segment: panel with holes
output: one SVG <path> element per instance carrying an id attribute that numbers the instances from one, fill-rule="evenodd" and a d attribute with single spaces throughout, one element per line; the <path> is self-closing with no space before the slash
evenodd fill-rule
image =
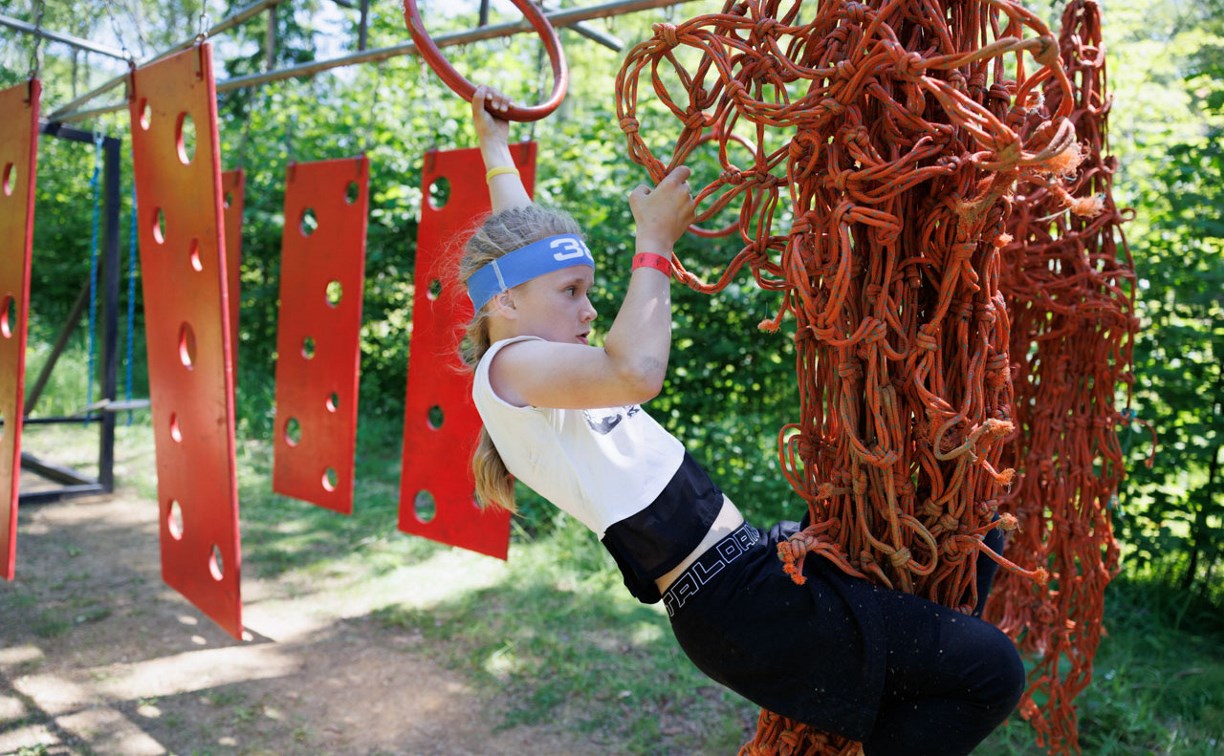
<path id="1" fill-rule="evenodd" d="M 423 175 L 423 195 L 416 256 L 415 285 L 400 494 L 399 529 L 503 559 L 507 558 L 510 516 L 502 510 L 480 510 L 474 499 L 475 486 L 470 460 L 482 425 L 471 398 L 472 375 L 462 371 L 456 354 L 463 328 L 472 316 L 472 305 L 463 287 L 443 285 L 461 247 L 455 238 L 470 230 L 472 221 L 491 210 L 484 165 L 478 148 L 427 153 Z M 536 149 L 535 143 L 518 143 L 510 149 L 528 193 L 533 192 Z"/>
<path id="2" fill-rule="evenodd" d="M 151 403 L 157 466 L 163 579 L 235 637 L 241 637 L 240 564 L 231 360 L 228 323 L 222 203 L 215 91 L 210 44 L 202 44 L 134 71 L 130 93 L 131 126 Z"/>
<path id="3" fill-rule="evenodd" d="M 245 185 L 245 174 L 242 168 L 221 173 L 225 238 L 225 249 L 227 281 L 227 295 L 230 328 L 229 339 L 235 379 L 237 374 L 240 291 L 240 279 L 242 244 L 242 231 Z"/>
<path id="4" fill-rule="evenodd" d="M 36 79 L 0 91 L 0 113 L 6 114 L 0 121 L 0 572 L 7 581 L 14 577 L 20 467 L 20 444 L 23 416 L 24 374 L 37 150 L 40 82 Z"/>
<path id="5" fill-rule="evenodd" d="M 346 514 L 352 512 L 360 353 L 360 337 L 368 197 L 368 159 L 360 158 L 293 164 L 288 169 L 283 233 L 277 351 L 273 484 L 274 491 Z"/>

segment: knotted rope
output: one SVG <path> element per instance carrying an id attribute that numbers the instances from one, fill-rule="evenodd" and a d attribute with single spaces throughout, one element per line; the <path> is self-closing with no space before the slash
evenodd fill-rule
<path id="1" fill-rule="evenodd" d="M 1007 229 L 1013 240 L 1003 250 L 1006 263 L 1000 284 L 1010 311 L 1015 420 L 1020 430 L 1005 450 L 1005 462 L 1023 471 L 1012 491 L 1002 497 L 1001 507 L 1015 514 L 1022 526 L 1005 553 L 1018 564 L 1047 566 L 1052 579 L 1047 591 L 1003 575 L 991 598 L 987 615 L 1036 660 L 1021 710 L 1037 731 L 1039 741 L 1053 753 L 1078 752 L 1074 699 L 1088 684 L 1102 629 L 1104 589 L 1120 567 L 1111 524 L 1111 504 L 1125 470 L 1115 428 L 1131 415 L 1115 408 L 1115 388 L 1132 385 L 1132 346 L 1139 322 L 1134 313 L 1135 273 L 1121 227 L 1127 216 L 1114 205 L 1111 186 L 1117 162 L 1106 154 L 1106 121 L 1113 100 L 1107 93 L 1100 9 L 1094 0 L 1071 0 L 1062 16 L 1060 40 L 1062 63 L 1075 83 L 1071 120 L 1075 125 L 1079 164 L 1064 167 L 1065 182 L 1039 181 L 1022 185 Z M 1047 91 L 1047 108 L 1059 107 L 1063 91 Z"/>
<path id="2" fill-rule="evenodd" d="M 761 287 L 782 293 L 779 310 L 759 327 L 776 332 L 788 313 L 794 320 L 800 417 L 779 432 L 782 473 L 808 505 L 813 525 L 778 549 L 787 572 L 800 583 L 805 556 L 816 552 L 853 574 L 966 611 L 975 604 L 975 557 L 983 552 L 1026 583 L 1043 585 L 1047 573 L 1039 560 L 1028 569 L 992 554 L 982 537 L 993 526 L 1015 527 L 1016 517 L 995 518 L 1015 473 L 1005 449 L 1016 434 L 1012 391 L 1013 333 L 1001 282 L 1011 239 L 1004 233 L 1019 185 L 1047 187 L 1051 197 L 1085 206 L 1071 191 L 1053 190 L 1081 158 L 1071 117 L 1075 95 L 1054 38 L 1040 19 L 1010 0 L 966 4 L 935 0 L 826 0 L 816 3 L 747 0 L 681 23 L 656 25 L 654 37 L 631 50 L 617 79 L 617 114 L 632 156 L 657 182 L 704 141 L 717 140 L 722 173 L 697 194 L 704 207 L 698 223 L 738 204 L 741 247 L 713 282 L 702 282 L 674 260 L 679 280 L 701 292 L 719 292 L 746 267 Z M 855 746 L 764 711 L 755 737 L 743 753 L 851 753 Z M 671 158 L 666 164 L 651 152 L 642 135 L 638 90 L 646 76 L 659 104 L 682 123 Z M 750 165 L 733 165 L 726 144 L 735 136 L 755 140 Z"/>

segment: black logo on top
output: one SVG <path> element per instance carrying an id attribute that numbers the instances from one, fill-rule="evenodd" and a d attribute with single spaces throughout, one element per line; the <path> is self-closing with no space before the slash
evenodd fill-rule
<path id="1" fill-rule="evenodd" d="M 600 435 L 607 435 L 620 424 L 623 419 L 632 417 L 642 410 L 639 405 L 599 409 L 589 409 L 582 411 L 590 429 Z"/>

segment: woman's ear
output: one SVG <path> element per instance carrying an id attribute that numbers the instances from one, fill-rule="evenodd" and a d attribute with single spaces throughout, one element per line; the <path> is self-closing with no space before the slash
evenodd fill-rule
<path id="1" fill-rule="evenodd" d="M 517 319 L 517 312 L 514 305 L 513 298 L 509 290 L 504 290 L 494 297 L 494 312 L 505 318 L 512 320 Z"/>

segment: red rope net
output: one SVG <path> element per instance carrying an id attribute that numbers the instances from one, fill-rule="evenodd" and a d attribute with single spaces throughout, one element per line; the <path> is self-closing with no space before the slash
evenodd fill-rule
<path id="1" fill-rule="evenodd" d="M 1001 503 L 1021 524 L 1005 553 L 1018 564 L 1046 566 L 1052 578 L 1047 590 L 1003 575 L 992 594 L 987 615 L 1037 661 L 1020 710 L 1052 753 L 1078 752 L 1077 723 L 1072 701 L 1087 685 L 1102 630 L 1104 588 L 1118 571 L 1118 548 L 1112 536 L 1111 503 L 1125 470 L 1115 428 L 1125 417 L 1115 409 L 1115 388 L 1132 383 L 1132 342 L 1139 323 L 1134 314 L 1134 271 L 1121 226 L 1125 219 L 1112 200 L 1112 181 L 1117 162 L 1106 155 L 1106 121 L 1109 108 L 1099 6 L 1091 0 L 1071 0 L 1061 17 L 1061 57 L 1075 84 L 1072 120 L 1085 157 L 1066 185 L 1021 185 L 1008 228 L 1014 241 L 1003 249 L 1005 263 L 1001 284 L 1012 320 L 1011 341 L 1015 420 L 1020 430 L 1005 450 L 1005 462 L 1024 472 Z M 1056 108 L 1063 93 L 1048 91 L 1047 107 Z"/>
<path id="2" fill-rule="evenodd" d="M 1084 424 L 1089 445 L 1060 457 L 1060 470 L 1075 459 L 1077 478 L 1056 491 L 1034 485 L 1045 497 L 1055 492 L 1071 509 L 1116 485 L 1121 466 L 1109 455 L 1113 478 L 1090 481 L 1093 457 L 1114 452 L 1112 388 L 1129 362 L 1130 305 L 1114 295 L 1125 275 L 1111 235 L 1118 219 L 1078 192 L 1108 192 L 1108 175 L 1097 161 L 1076 174 L 1084 155 L 1075 126 L 1095 122 L 1086 152 L 1099 156 L 1105 110 L 1100 100 L 1085 118 L 1054 38 L 1039 18 L 1012 1 L 871 0 L 867 2 L 750 0 L 681 23 L 656 25 L 654 37 L 631 50 L 616 82 L 618 115 L 633 158 L 657 181 L 704 142 L 716 140 L 722 173 L 699 192 L 701 223 L 737 205 L 742 246 L 713 283 L 702 282 L 674 261 L 679 278 L 699 292 L 721 291 L 746 265 L 761 287 L 783 293 L 780 309 L 761 329 L 776 331 L 788 312 L 794 320 L 800 419 L 780 429 L 779 450 L 784 475 L 810 508 L 812 526 L 781 547 L 779 556 L 797 583 L 809 552 L 832 559 L 844 571 L 966 611 L 976 603 L 975 560 L 995 519 L 1003 502 L 1019 502 L 1014 465 L 1041 464 L 1066 437 L 1020 438 L 1030 415 L 1056 416 L 1059 429 Z M 1046 407 L 1044 396 L 1021 394 L 1027 415 L 1017 417 L 1011 370 L 1018 359 L 1029 369 L 1032 339 L 1059 332 L 1037 311 L 1052 302 L 1084 322 L 1074 356 L 1061 377 L 1076 388 Z M 1082 518 L 1054 519 L 1067 538 L 1042 537 L 1046 513 L 1036 498 L 1035 542 L 1014 562 L 997 558 L 1011 575 L 1006 593 L 1015 633 L 1044 598 L 1048 568 L 1063 579 L 1066 566 L 1047 549 L 1075 540 L 1081 560 L 1105 541 L 1087 542 Z M 743 753 L 831 754 L 856 752 L 858 746 L 763 711 L 756 736 Z M 1035 254 L 1036 269 L 1051 269 L 1048 255 L 1022 247 L 1032 233 L 1062 239 L 1066 229 L 1080 234 L 1066 243 L 1069 262 L 1051 274 L 1061 292 L 1045 291 L 1050 276 L 1033 274 L 1013 285 L 1002 280 Z M 641 132 L 653 109 L 668 112 L 683 124 L 668 164 L 654 156 Z M 1114 564 L 1111 540 L 1092 573 L 1066 611 L 1094 611 L 1098 630 L 1100 594 Z M 1024 647 L 1091 657 L 1095 634 L 1056 645 L 1053 630 Z M 1044 203 L 1021 232 L 1008 218 L 1016 201 L 1035 202 L 1039 193 Z M 1014 333 L 1005 294 L 1022 296 L 1035 304 Z M 729 142 L 755 137 L 749 163 L 732 164 Z M 1037 680 L 1045 691 L 1078 689 L 1052 671 Z M 1066 736 L 1068 697 L 1057 702 L 1058 717 L 1040 715 Z M 639 105 L 638 86 L 647 77 L 658 101 Z M 1082 88 L 1104 82 L 1086 69 L 1074 67 Z M 1108 515 L 1089 520 L 1093 532 L 1108 534 Z M 1000 527 L 1014 529 L 1017 515 L 1002 511 Z M 1062 219 L 1067 202 L 1087 220 Z M 1049 610 L 1051 624 L 1069 615 Z M 1061 367 L 1044 363 L 1036 376 Z"/>

